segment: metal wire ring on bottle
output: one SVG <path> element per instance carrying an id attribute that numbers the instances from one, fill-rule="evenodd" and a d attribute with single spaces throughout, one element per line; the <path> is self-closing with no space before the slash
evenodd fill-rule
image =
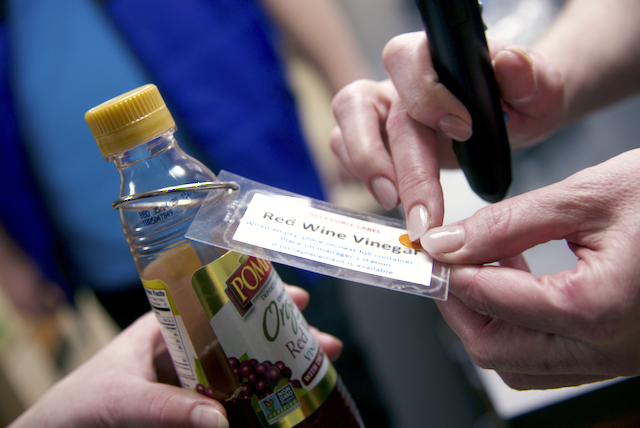
<path id="1" fill-rule="evenodd" d="M 234 182 L 198 182 L 196 183 L 190 183 L 181 185 L 171 186 L 127 196 L 120 198 L 112 203 L 111 205 L 113 209 L 118 209 L 121 205 L 147 198 L 163 195 L 187 191 L 200 190 L 207 190 L 222 189 L 239 190 L 239 185 Z"/>

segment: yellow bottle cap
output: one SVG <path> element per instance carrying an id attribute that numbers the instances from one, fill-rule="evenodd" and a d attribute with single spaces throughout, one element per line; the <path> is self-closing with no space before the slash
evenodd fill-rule
<path id="1" fill-rule="evenodd" d="M 176 125 L 155 84 L 149 84 L 126 93 L 91 109 L 85 115 L 85 119 L 104 158 L 132 148 L 141 143 L 169 130 Z"/>

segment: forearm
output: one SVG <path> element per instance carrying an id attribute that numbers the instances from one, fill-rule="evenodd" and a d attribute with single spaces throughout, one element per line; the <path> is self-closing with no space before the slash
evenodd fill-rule
<path id="1" fill-rule="evenodd" d="M 569 0 L 549 30 L 532 47 L 563 75 L 565 84 L 566 113 L 564 123 L 570 123 L 597 109 L 619 100 L 640 90 L 640 0 Z"/>
<path id="2" fill-rule="evenodd" d="M 266 7 L 277 22 L 319 69 L 326 80 L 332 91 L 336 92 L 347 84 L 359 79 L 372 77 L 372 72 L 359 47 L 343 12 L 334 0 L 262 0 Z"/>

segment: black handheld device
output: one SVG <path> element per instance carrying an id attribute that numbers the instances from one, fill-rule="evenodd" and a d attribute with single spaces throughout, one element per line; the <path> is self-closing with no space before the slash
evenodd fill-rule
<path id="1" fill-rule="evenodd" d="M 465 142 L 453 141 L 454 151 L 471 187 L 480 197 L 489 202 L 496 202 L 504 198 L 511 183 L 511 153 L 500 101 L 500 95 L 493 70 L 486 40 L 484 23 L 481 16 L 481 6 L 479 0 L 416 0 L 426 30 L 431 57 L 440 82 L 464 104 L 472 117 L 473 125 L 473 136 Z"/>

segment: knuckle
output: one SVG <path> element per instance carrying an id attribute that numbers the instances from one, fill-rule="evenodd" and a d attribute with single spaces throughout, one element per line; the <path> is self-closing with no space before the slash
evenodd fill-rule
<path id="1" fill-rule="evenodd" d="M 340 89 L 333 99 L 331 105 L 333 113 L 338 117 L 343 110 L 345 105 L 349 104 L 352 99 L 354 95 L 358 91 L 357 86 L 357 82 L 353 82 Z"/>
<path id="2" fill-rule="evenodd" d="M 382 53 L 383 64 L 395 64 L 399 59 L 401 64 L 403 59 L 397 56 L 403 57 L 408 56 L 412 58 L 420 58 L 420 56 L 427 53 L 426 35 L 424 31 L 416 31 L 397 35 L 390 39 L 385 46 Z"/>
<path id="3" fill-rule="evenodd" d="M 397 103 L 390 111 L 387 118 L 385 125 L 386 130 L 389 135 L 397 134 L 402 133 L 405 129 L 409 122 L 409 116 L 407 115 L 407 111 L 403 103 Z"/>
<path id="4" fill-rule="evenodd" d="M 470 230 L 477 230 L 479 233 L 467 236 L 468 243 L 472 242 L 475 236 L 481 237 L 482 242 L 477 242 L 476 245 L 497 250 L 501 253 L 497 254 L 498 261 L 506 257 L 506 248 L 495 243 L 502 240 L 504 236 L 509 236 L 510 230 L 513 226 L 513 222 L 516 215 L 513 210 L 517 210 L 519 208 L 512 206 L 498 203 L 490 205 L 482 209 L 483 215 L 472 216 L 469 220 L 474 223 Z"/>
<path id="5" fill-rule="evenodd" d="M 465 347 L 469 356 L 475 365 L 483 369 L 487 369 L 494 370 L 497 368 L 493 360 L 490 355 L 489 351 L 482 341 L 476 340 L 465 344 Z"/>
<path id="6" fill-rule="evenodd" d="M 354 168 L 357 172 L 361 171 L 365 171 L 371 168 L 376 158 L 373 153 L 368 151 L 364 152 L 363 151 L 359 151 L 350 155 L 351 162 Z"/>
<path id="7" fill-rule="evenodd" d="M 397 55 L 405 50 L 407 45 L 406 40 L 407 36 L 404 34 L 394 36 L 388 41 L 384 47 L 382 53 L 382 60 L 384 64 L 392 62 Z"/>
<path id="8" fill-rule="evenodd" d="M 402 194 L 412 193 L 428 195 L 436 194 L 440 189 L 440 184 L 438 180 L 430 176 L 428 171 L 417 164 L 406 167 L 403 173 L 398 175 L 398 186 Z"/>
<path id="9" fill-rule="evenodd" d="M 355 103 L 361 101 L 373 88 L 376 82 L 364 79 L 360 79 L 350 83 L 340 89 L 333 99 L 331 105 L 332 110 L 337 119 L 338 118 Z"/>
<path id="10" fill-rule="evenodd" d="M 455 102 L 455 98 L 444 85 L 440 83 L 436 75 L 427 74 L 422 79 L 422 83 L 419 88 L 415 91 L 411 97 L 405 97 L 405 103 L 409 115 L 417 120 L 427 122 L 435 122 L 436 118 L 447 112 L 448 112 L 448 104 Z"/>

